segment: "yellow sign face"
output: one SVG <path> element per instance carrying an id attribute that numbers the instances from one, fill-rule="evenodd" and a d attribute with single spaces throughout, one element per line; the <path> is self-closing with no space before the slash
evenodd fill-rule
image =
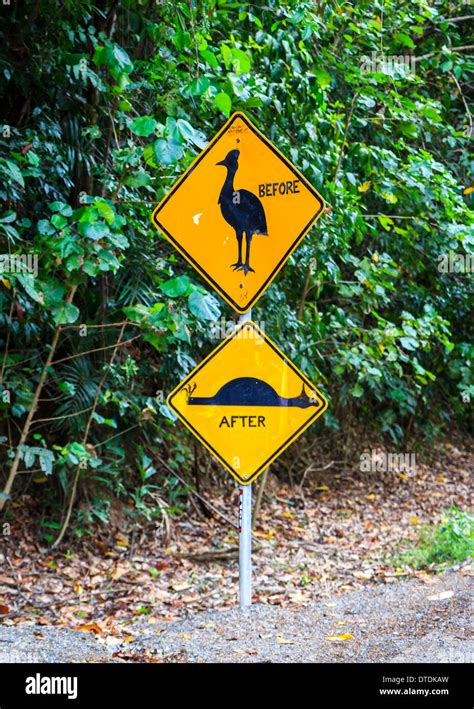
<path id="1" fill-rule="evenodd" d="M 263 136 L 243 113 L 235 113 L 169 192 L 153 213 L 153 222 L 183 255 L 237 312 L 244 313 L 252 307 L 280 270 L 288 258 L 323 211 L 324 200 L 295 167 Z"/>
<path id="2" fill-rule="evenodd" d="M 245 321 L 176 387 L 167 400 L 168 404 L 181 420 L 242 486 L 251 483 L 314 421 L 327 409 L 327 401 L 321 393 L 285 356 L 267 336 L 251 321 Z"/>

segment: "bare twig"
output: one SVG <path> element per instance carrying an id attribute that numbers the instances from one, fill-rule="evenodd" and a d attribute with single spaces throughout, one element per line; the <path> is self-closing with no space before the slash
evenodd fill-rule
<path id="1" fill-rule="evenodd" d="M 474 45 L 465 45 L 448 49 L 451 52 L 462 52 L 472 50 L 474 49 Z M 423 55 L 414 58 L 415 63 L 416 63 L 424 59 L 430 58 L 436 55 L 442 53 L 439 51 L 435 51 L 437 52 L 433 52 Z"/>
<path id="2" fill-rule="evenodd" d="M 225 515 L 212 504 L 201 495 L 192 489 L 188 490 L 199 499 L 207 506 L 223 519 L 230 525 L 236 529 L 239 529 L 239 526 L 233 522 Z M 160 457 L 158 455 L 157 458 L 162 466 L 172 475 L 176 477 L 181 482 L 189 488 L 189 484 Z"/>
<path id="3" fill-rule="evenodd" d="M 233 547 L 228 547 L 221 549 L 209 550 L 198 553 L 189 553 L 180 555 L 184 558 L 189 558 L 199 562 L 223 561 L 238 557 L 239 549 L 237 545 Z"/>
<path id="4" fill-rule="evenodd" d="M 342 143 L 338 159 L 332 181 L 336 180 L 340 167 L 344 153 L 344 149 L 346 141 L 351 119 L 359 94 L 360 93 L 356 92 L 353 97 L 348 111 L 346 115 L 346 119 L 343 137 Z"/>
<path id="5" fill-rule="evenodd" d="M 191 0 L 188 0 L 190 16 L 191 30 L 192 32 L 195 51 L 196 67 L 196 79 L 200 78 L 199 77 L 199 55 L 197 39 L 196 35 L 194 19 L 193 10 L 193 4 Z"/>
<path id="6" fill-rule="evenodd" d="M 252 530 L 255 530 L 257 520 L 262 500 L 264 490 L 266 485 L 269 469 L 267 468 L 261 477 L 256 497 L 253 511 L 252 522 Z"/>
<path id="7" fill-rule="evenodd" d="M 123 435 L 131 430 L 132 430 L 136 428 L 141 424 L 135 424 L 111 436 L 103 441 L 98 442 L 95 446 L 96 449 L 108 443 L 112 440 Z"/>
<path id="8" fill-rule="evenodd" d="M 298 320 L 301 320 L 303 315 L 304 307 L 306 299 L 309 289 L 310 278 L 312 270 L 312 265 L 311 260 L 307 268 L 304 285 L 300 301 L 298 306 L 297 315 Z"/>
<path id="9" fill-rule="evenodd" d="M 78 353 L 55 361 L 50 363 L 50 367 L 55 365 L 75 358 L 80 357 L 96 352 L 98 352 L 117 347 L 117 342 L 116 344 L 98 348 L 83 352 Z M 142 333 L 120 343 L 118 346 L 122 347 L 128 344 L 141 337 L 142 337 Z"/>
<path id="10" fill-rule="evenodd" d="M 450 71 L 450 76 L 456 85 L 464 105 L 470 128 L 469 136 L 473 136 L 473 124 L 472 115 L 468 104 L 466 100 L 460 84 L 454 74 Z"/>
<path id="11" fill-rule="evenodd" d="M 10 494 L 18 469 L 21 457 L 22 447 L 25 443 L 29 434 L 30 430 L 38 404 L 39 399 L 49 371 L 63 327 L 58 326 L 54 333 L 49 352 L 40 376 L 35 392 L 31 406 L 29 411 L 16 449 L 16 453 L 0 500 L 0 511 L 2 511 Z M 77 286 L 73 286 L 67 297 L 67 303 L 71 303 L 77 290 Z"/>
<path id="12" fill-rule="evenodd" d="M 11 326 L 8 329 L 6 340 L 1 372 L 0 373 L 0 383 L 3 383 L 3 378 L 5 369 L 9 346 L 10 337 L 11 333 Z M 10 308 L 9 317 L 10 322 L 11 322 L 15 300 L 15 294 L 13 294 L 12 300 Z"/>
<path id="13" fill-rule="evenodd" d="M 127 323 L 122 326 L 117 342 L 115 344 L 111 357 L 99 383 L 91 410 L 84 432 L 82 439 L 83 446 L 87 441 L 95 410 L 97 406 L 102 388 L 106 380 L 120 345 L 123 334 Z M 68 527 L 75 499 L 81 468 L 79 463 L 76 469 L 66 515 L 61 529 L 59 534 L 51 548 L 56 548 L 61 542 Z"/>
<path id="14" fill-rule="evenodd" d="M 328 469 L 334 465 L 335 461 L 334 460 L 329 462 L 329 463 L 322 467 L 318 468 L 313 467 L 313 464 L 312 464 L 306 468 L 303 474 L 299 488 L 300 494 L 302 491 L 306 476 L 308 472 L 320 472 Z"/>
<path id="15" fill-rule="evenodd" d="M 88 329 L 95 329 L 99 328 L 101 329 L 109 327 L 119 327 L 125 324 L 130 324 L 130 320 L 125 320 L 127 321 L 122 321 L 111 323 L 91 324 L 83 323 L 79 325 L 69 325 L 63 326 L 63 330 L 65 331 L 69 329 L 79 329 L 85 327 Z"/>
<path id="16" fill-rule="evenodd" d="M 468 16 L 463 16 L 451 18 L 446 18 L 446 21 L 450 23 L 460 23 L 465 21 L 474 20 L 474 15 L 466 15 Z"/>
<path id="17" fill-rule="evenodd" d="M 81 410 L 70 414 L 66 414 L 61 416 L 49 417 L 51 418 L 36 419 L 34 422 L 35 425 L 39 423 L 49 422 L 59 420 L 68 419 L 82 414 L 90 410 L 93 407 L 88 407 Z"/>

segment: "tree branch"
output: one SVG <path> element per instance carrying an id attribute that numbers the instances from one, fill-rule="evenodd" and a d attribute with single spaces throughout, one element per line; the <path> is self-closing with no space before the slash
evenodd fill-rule
<path id="1" fill-rule="evenodd" d="M 119 346 L 124 343 L 120 342 L 124 332 L 127 322 L 122 327 L 117 341 L 107 366 L 99 383 L 91 410 L 84 432 L 82 439 L 82 445 L 86 445 L 95 410 L 97 406 L 102 388 L 105 382 L 118 350 Z M 76 468 L 74 479 L 65 519 L 59 534 L 51 548 L 55 548 L 61 543 L 69 524 L 75 499 L 81 468 L 79 463 Z"/>
<path id="2" fill-rule="evenodd" d="M 26 442 L 35 414 L 40 396 L 48 374 L 48 371 L 57 347 L 60 335 L 62 331 L 62 327 L 58 326 L 55 331 L 51 344 L 49 353 L 42 370 L 29 412 L 28 413 L 17 447 L 15 456 L 0 500 L 0 511 L 2 511 L 9 497 L 18 469 L 21 456 L 21 448 Z M 71 303 L 77 289 L 77 285 L 72 287 L 67 298 L 67 303 Z"/>

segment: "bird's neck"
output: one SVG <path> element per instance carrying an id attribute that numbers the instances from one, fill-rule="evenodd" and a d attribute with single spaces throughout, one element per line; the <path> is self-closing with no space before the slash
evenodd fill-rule
<path id="1" fill-rule="evenodd" d="M 233 185 L 235 172 L 228 170 L 220 195 L 219 202 L 220 202 L 223 196 L 228 197 L 233 195 L 234 189 Z"/>

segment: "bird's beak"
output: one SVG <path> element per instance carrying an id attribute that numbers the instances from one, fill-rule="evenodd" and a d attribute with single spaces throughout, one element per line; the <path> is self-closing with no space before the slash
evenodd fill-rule
<path id="1" fill-rule="evenodd" d="M 216 165 L 219 165 L 226 166 L 226 164 L 225 160 L 223 160 L 221 161 L 216 163 Z"/>

